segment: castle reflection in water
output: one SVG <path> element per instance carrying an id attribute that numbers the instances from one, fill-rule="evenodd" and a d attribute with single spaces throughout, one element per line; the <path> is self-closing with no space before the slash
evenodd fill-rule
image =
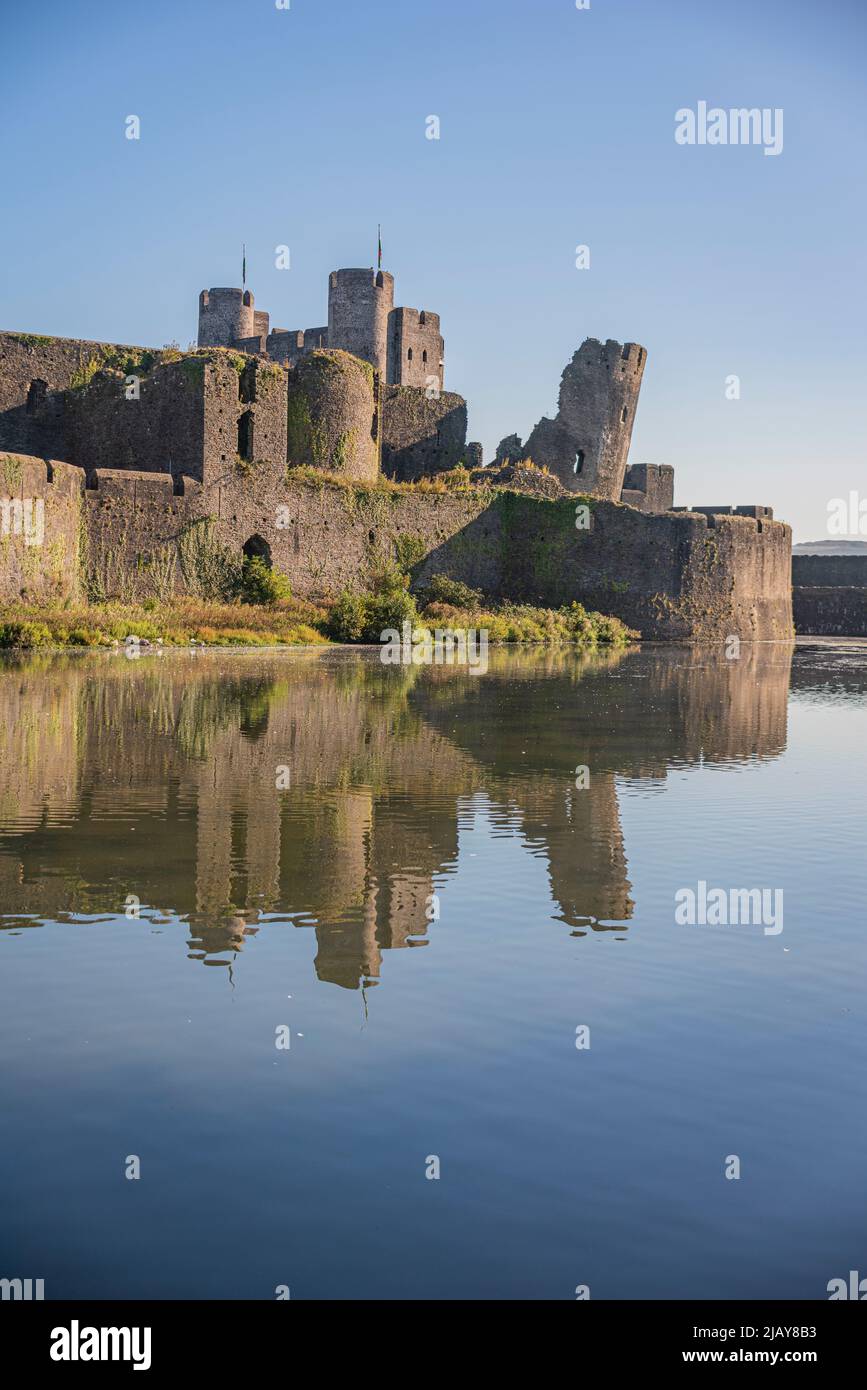
<path id="1" fill-rule="evenodd" d="M 773 758 L 784 750 L 792 651 L 786 644 L 743 649 L 738 662 L 716 649 L 684 654 L 650 650 L 593 658 L 552 651 L 496 651 L 484 678 L 454 670 L 383 667 L 374 653 L 323 650 L 269 655 L 182 653 L 132 659 L 109 653 L 8 658 L 0 666 L 0 926 L 14 930 L 53 920 L 122 916 L 129 894 L 140 900 L 143 919 L 184 919 L 192 959 L 227 965 L 263 923 L 277 920 L 316 930 L 318 978 L 353 989 L 380 976 L 385 951 L 435 940 L 436 922 L 428 920 L 430 897 L 457 864 L 459 826 L 478 808 L 547 862 L 551 891 L 572 934 L 625 929 L 634 911 L 617 795 L 618 778 L 661 788 L 671 766 Z M 575 768 L 590 768 L 589 787 L 576 790 Z M 289 768 L 289 787 L 276 790 L 279 767 Z"/>

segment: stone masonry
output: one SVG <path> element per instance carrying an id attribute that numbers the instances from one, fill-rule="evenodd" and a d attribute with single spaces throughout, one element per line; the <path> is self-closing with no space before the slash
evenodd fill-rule
<path id="1" fill-rule="evenodd" d="M 551 471 L 568 490 L 614 501 L 619 501 L 624 485 L 629 447 L 647 353 L 639 344 L 586 339 L 564 371 L 561 382 L 558 413 L 554 420 L 543 416 L 524 445 L 524 457 Z"/>
<path id="2" fill-rule="evenodd" d="M 574 601 L 623 618 L 649 638 L 718 641 L 733 634 L 756 641 L 788 638 L 792 631 L 790 571 L 791 532 L 764 506 L 673 509 L 673 472 L 664 465 L 626 465 L 646 353 L 639 345 L 586 339 L 563 372 L 557 418 L 541 420 L 526 443 L 508 436 L 497 451 L 498 475 L 457 491 L 382 487 L 382 474 L 406 486 L 479 460 L 479 446 L 467 446 L 467 402 L 441 389 L 442 341 L 437 315 L 393 307 L 393 280 L 385 272 L 337 271 L 331 278 L 327 347 L 296 333 L 292 360 L 273 361 L 269 324 L 248 291 L 211 290 L 200 298 L 200 336 L 210 340 L 191 353 L 0 332 L 0 600 L 75 597 L 81 590 L 119 599 L 207 591 L 205 554 L 257 554 L 287 573 L 295 593 L 322 600 L 363 582 L 382 561 L 412 553 L 417 585 L 439 572 L 460 579 L 496 598 L 557 606 Z M 525 476 L 544 482 L 546 474 L 519 466 L 528 457 L 551 474 L 547 487 L 521 487 Z M 332 336 L 351 343 L 355 352 L 332 345 Z M 436 365 L 440 376 L 429 384 L 425 370 Z"/>
<path id="3" fill-rule="evenodd" d="M 304 330 L 271 329 L 269 314 L 256 310 L 252 292 L 236 288 L 214 288 L 200 292 L 198 342 L 199 347 L 223 347 L 266 356 L 287 366 L 294 366 L 302 357 L 317 349 L 327 348 L 348 352 L 372 364 L 383 384 L 414 386 L 431 390 L 443 390 L 444 341 L 441 335 L 439 315 L 426 310 L 394 306 L 394 277 L 387 271 L 359 268 L 334 270 L 328 278 L 328 325 Z"/>

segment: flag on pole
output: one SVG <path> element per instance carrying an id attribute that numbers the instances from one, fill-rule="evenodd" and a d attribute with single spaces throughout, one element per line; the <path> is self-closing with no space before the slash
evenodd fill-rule
<path id="1" fill-rule="evenodd" d="M 382 253 L 381 230 L 381 225 L 378 225 L 378 269 L 381 269 L 382 263 Z"/>
<path id="2" fill-rule="evenodd" d="M 246 247 L 244 243 L 242 254 L 242 286 L 246 287 Z"/>

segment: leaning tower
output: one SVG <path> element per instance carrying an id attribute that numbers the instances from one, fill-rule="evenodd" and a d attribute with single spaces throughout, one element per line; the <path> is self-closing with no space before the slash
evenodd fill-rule
<path id="1" fill-rule="evenodd" d="M 567 489 L 619 502 L 623 487 L 631 438 L 647 354 L 640 344 L 586 339 L 562 374 L 558 414 L 554 420 L 543 416 L 522 448 L 522 455 L 553 472 Z"/>

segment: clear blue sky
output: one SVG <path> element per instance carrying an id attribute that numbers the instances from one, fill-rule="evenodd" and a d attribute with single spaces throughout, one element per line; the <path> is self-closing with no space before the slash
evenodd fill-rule
<path id="1" fill-rule="evenodd" d="M 377 221 L 383 222 L 384 264 L 396 275 L 396 302 L 440 311 L 446 340 L 446 384 L 470 401 L 470 434 L 491 451 L 502 434 L 527 433 L 542 413 L 553 413 L 561 369 L 586 335 L 640 341 L 650 351 L 631 458 L 675 465 L 678 503 L 770 503 L 803 540 L 825 536 L 828 499 L 867 486 L 865 451 L 865 0 L 592 0 L 589 12 L 566 0 L 295 0 L 282 12 L 270 0 L 54 0 L 23 6 L 2 0 L 5 64 L 0 104 L 5 198 L 0 227 L 0 327 L 153 345 L 195 337 L 197 293 L 206 286 L 239 283 L 241 242 L 247 241 L 249 285 L 279 327 L 305 327 L 325 322 L 328 270 L 373 262 Z M 718 107 L 783 107 L 785 149 L 775 158 L 754 147 L 683 147 L 674 142 L 674 112 L 703 100 Z M 274 268 L 274 247 L 291 246 L 292 270 Z M 591 246 L 591 270 L 574 269 L 578 243 Z M 741 400 L 725 400 L 725 378 L 741 377 Z M 124 138 L 129 114 L 141 118 L 141 141 Z M 441 119 L 441 140 L 425 139 L 425 118 Z"/>

